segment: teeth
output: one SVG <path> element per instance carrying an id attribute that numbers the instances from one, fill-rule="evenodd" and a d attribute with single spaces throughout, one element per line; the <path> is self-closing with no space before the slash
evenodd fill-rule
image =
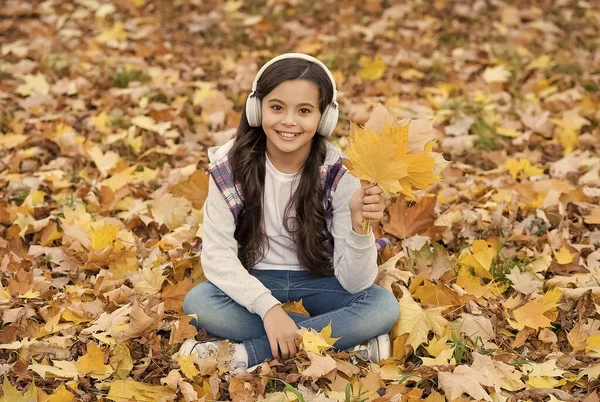
<path id="1" fill-rule="evenodd" d="M 279 132 L 279 133 L 280 135 L 286 138 L 292 138 L 300 134 L 295 133 L 281 132 Z"/>

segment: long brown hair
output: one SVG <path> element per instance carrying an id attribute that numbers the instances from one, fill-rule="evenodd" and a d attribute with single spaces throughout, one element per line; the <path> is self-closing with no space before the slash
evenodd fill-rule
<path id="1" fill-rule="evenodd" d="M 332 251 L 328 244 L 328 239 L 323 202 L 323 188 L 320 178 L 320 166 L 324 163 L 327 151 L 325 138 L 317 133 L 312 140 L 310 153 L 303 166 L 297 189 L 291 197 L 284 214 L 284 226 L 291 235 L 295 243 L 299 262 L 302 267 L 317 276 L 333 276 Z M 263 199 L 265 178 L 266 136 L 262 127 L 250 127 L 246 116 L 243 112 L 230 157 L 234 180 L 240 184 L 244 203 L 238 217 L 234 236 L 238 243 L 238 257 L 248 271 L 266 255 L 267 238 L 263 224 Z M 333 98 L 333 86 L 326 72 L 318 65 L 306 60 L 294 58 L 280 60 L 268 67 L 257 82 L 257 97 L 260 101 L 283 81 L 302 79 L 312 82 L 319 88 L 319 108 L 322 113 Z M 295 216 L 290 219 L 290 213 L 295 208 Z"/>

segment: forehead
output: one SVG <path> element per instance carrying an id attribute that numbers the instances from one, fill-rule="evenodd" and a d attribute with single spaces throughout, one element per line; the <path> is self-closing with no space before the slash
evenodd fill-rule
<path id="1" fill-rule="evenodd" d="M 288 105 L 292 105 L 309 102 L 317 106 L 319 102 L 319 91 L 317 86 L 313 82 L 306 80 L 289 80 L 283 82 L 273 89 L 264 99 L 267 100 L 276 98 L 284 102 Z"/>

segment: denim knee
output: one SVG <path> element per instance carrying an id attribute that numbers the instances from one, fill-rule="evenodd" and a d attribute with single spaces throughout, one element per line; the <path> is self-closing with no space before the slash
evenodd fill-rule
<path id="1" fill-rule="evenodd" d="M 184 298 L 182 310 L 187 315 L 197 314 L 197 319 L 192 319 L 191 323 L 196 325 L 198 327 L 200 323 L 196 320 L 200 320 L 203 311 L 206 312 L 207 308 L 210 308 L 210 299 L 219 289 L 210 282 L 206 281 L 199 284 L 190 289 Z"/>
<path id="2" fill-rule="evenodd" d="M 381 287 L 374 285 L 369 290 L 377 298 L 376 307 L 377 311 L 376 314 L 378 323 L 381 327 L 381 332 L 386 333 L 390 331 L 393 326 L 397 321 L 399 317 L 400 311 L 399 303 L 393 293 Z"/>

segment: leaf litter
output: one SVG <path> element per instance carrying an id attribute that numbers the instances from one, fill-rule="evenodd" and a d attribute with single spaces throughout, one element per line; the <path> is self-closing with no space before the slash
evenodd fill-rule
<path id="1" fill-rule="evenodd" d="M 564 1 L 552 4 L 428 1 L 394 5 L 379 1 L 320 2 L 310 6 L 290 1 L 159 1 L 149 0 L 10 2 L 0 9 L 0 231 L 0 372 L 3 376 L 2 400 L 68 401 L 72 400 L 307 401 L 598 400 L 600 365 L 600 149 L 599 63 L 600 14 L 590 1 Z M 330 66 L 340 89 L 341 120 L 333 141 L 344 150 L 349 146 L 349 122 L 363 126 L 380 103 L 396 118 L 432 121 L 433 149 L 452 162 L 429 188 L 389 199 L 384 221 L 372 227 L 380 240 L 378 283 L 394 292 L 404 309 L 392 333 L 393 357 L 377 365 L 353 360 L 349 353 L 332 351 L 330 335 L 306 331 L 305 349 L 293 359 L 263 363 L 251 373 L 235 376 L 225 373 L 226 343 L 214 361 L 171 359 L 185 338 L 210 339 L 204 331 L 198 332 L 180 309 L 187 290 L 204 279 L 197 251 L 202 239 L 202 207 L 207 190 L 206 147 L 227 141 L 235 127 L 256 71 L 268 58 L 290 50 L 314 54 Z M 302 304 L 288 307 L 303 312 Z"/>

